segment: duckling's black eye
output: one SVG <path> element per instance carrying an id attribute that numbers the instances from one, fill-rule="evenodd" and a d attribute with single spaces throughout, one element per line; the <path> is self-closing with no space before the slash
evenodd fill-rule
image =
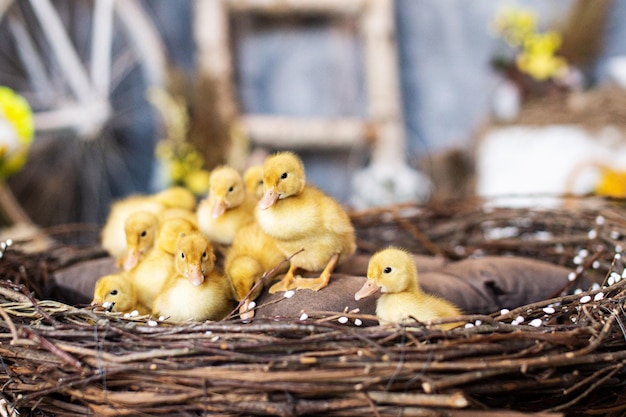
<path id="1" fill-rule="evenodd" d="M 204 259 L 208 258 L 206 257 L 208 256 L 206 250 L 204 253 L 203 251 L 202 258 Z"/>
<path id="2" fill-rule="evenodd" d="M 185 259 L 185 255 L 184 252 L 181 252 L 181 259 Z"/>
<path id="3" fill-rule="evenodd" d="M 141 237 L 145 237 L 147 234 L 147 232 L 146 231 L 142 231 L 140 235 Z"/>
<path id="4" fill-rule="evenodd" d="M 392 268 L 390 267 L 386 267 L 383 272 L 387 274 L 391 272 L 392 270 Z"/>
<path id="5" fill-rule="evenodd" d="M 287 172 L 286 172 L 282 173 L 282 174 L 280 178 L 282 179 L 286 179 L 288 175 Z"/>
<path id="6" fill-rule="evenodd" d="M 118 294 L 118 291 L 115 289 L 110 291 L 110 295 L 114 296 Z"/>
<path id="7" fill-rule="evenodd" d="M 233 192 L 234 190 L 234 186 L 230 186 L 228 190 L 228 192 Z"/>

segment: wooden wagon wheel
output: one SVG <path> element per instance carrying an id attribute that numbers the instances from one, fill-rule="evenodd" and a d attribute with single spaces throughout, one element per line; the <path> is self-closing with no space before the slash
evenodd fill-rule
<path id="1" fill-rule="evenodd" d="M 0 84 L 8 86 L 27 99 L 34 112 L 36 136 L 25 168 L 9 179 L 9 186 L 32 219 L 42 226 L 72 222 L 102 222 L 111 200 L 133 192 L 147 191 L 151 184 L 155 145 L 159 135 L 156 115 L 145 97 L 147 88 L 163 85 L 165 62 L 159 35 L 137 1 L 96 0 L 83 2 L 60 0 L 15 1 L 1 0 L 0 6 Z"/>

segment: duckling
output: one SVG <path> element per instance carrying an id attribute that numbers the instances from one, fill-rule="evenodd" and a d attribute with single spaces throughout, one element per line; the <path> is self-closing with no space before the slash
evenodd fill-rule
<path id="1" fill-rule="evenodd" d="M 305 288 L 317 291 L 327 286 L 332 272 L 336 265 L 355 252 L 356 248 L 354 229 L 347 214 L 339 203 L 316 188 L 306 184 L 304 166 L 299 157 L 290 152 L 281 152 L 266 158 L 263 167 L 264 194 L 255 212 L 257 221 L 262 230 L 275 239 L 284 256 L 289 256 L 303 249 L 305 250 L 291 258 L 290 266 L 282 281 L 275 284 L 270 288 L 270 293 L 298 288 Z M 299 268 L 310 271 L 322 271 L 318 278 L 294 278 L 294 273 Z"/>
<path id="2" fill-rule="evenodd" d="M 178 186 L 174 186 L 166 189 L 153 195 L 153 199 L 167 208 L 178 208 L 191 211 L 195 210 L 197 204 L 197 200 L 194 194 L 186 188 Z"/>
<path id="3" fill-rule="evenodd" d="M 247 193 L 240 173 L 232 167 L 222 166 L 212 171 L 210 178 L 210 189 L 207 198 L 201 201 L 197 209 L 197 217 L 200 230 L 214 243 L 228 246 L 232 243 L 235 233 L 240 227 L 254 220 L 254 210 L 256 203 L 255 198 Z"/>
<path id="4" fill-rule="evenodd" d="M 448 301 L 422 291 L 419 286 L 417 268 L 411 256 L 407 251 L 397 248 L 390 247 L 374 254 L 369 260 L 367 275 L 368 279 L 361 289 L 355 294 L 355 301 L 369 296 L 381 290 L 382 294 L 377 301 L 376 314 L 380 322 L 400 322 L 408 320 L 412 317 L 423 322 L 440 318 L 457 317 L 462 315 L 460 309 Z M 448 323 L 437 326 L 443 329 L 449 329 L 457 327 L 460 323 Z"/>
<path id="5" fill-rule="evenodd" d="M 124 271 L 128 271 L 134 267 L 145 253 L 153 247 L 157 230 L 160 223 L 166 220 L 176 218 L 182 218 L 191 222 L 197 229 L 197 223 L 195 213 L 189 210 L 181 208 L 169 208 L 159 213 L 158 216 L 148 211 L 140 211 L 129 215 L 125 223 L 125 232 L 127 249 L 127 253 L 123 260 L 118 260 L 118 266 L 123 266 Z"/>
<path id="6" fill-rule="evenodd" d="M 264 193 L 263 186 L 263 165 L 253 165 L 248 168 L 244 173 L 244 181 L 247 192 L 255 196 L 257 200 L 261 199 Z"/>
<path id="7" fill-rule="evenodd" d="M 162 222 L 169 219 L 178 218 L 182 218 L 190 222 L 197 227 L 198 225 L 197 217 L 195 212 L 187 209 L 181 208 L 170 208 L 163 211 L 158 214 L 158 218 L 159 222 Z"/>
<path id="8" fill-rule="evenodd" d="M 175 273 L 168 277 L 162 289 L 154 301 L 152 311 L 155 316 L 164 316 L 174 321 L 196 320 L 198 321 L 223 319 L 233 308 L 231 288 L 227 278 L 214 269 L 215 256 L 210 241 L 201 233 L 198 232 L 183 236 L 179 239 L 176 247 L 175 268 Z"/>
<path id="9" fill-rule="evenodd" d="M 138 194 L 129 196 L 113 203 L 101 232 L 101 243 L 103 248 L 112 256 L 118 259 L 125 256 L 127 252 L 125 233 L 124 226 L 128 216 L 138 211 L 147 211 L 154 214 L 158 214 L 169 208 L 180 208 L 194 211 L 196 204 L 196 200 L 192 193 L 184 188 L 180 187 L 173 187 L 155 194 L 149 195 L 142 195 Z"/>
<path id="10" fill-rule="evenodd" d="M 158 294 L 167 278 L 175 273 L 174 266 L 174 255 L 176 251 L 176 243 L 179 237 L 198 231 L 196 226 L 187 220 L 180 218 L 171 218 L 163 221 L 159 226 L 154 247 L 147 253 L 143 260 L 136 265 L 132 270 L 128 272 L 130 279 L 137 291 L 138 301 L 150 308 L 154 299 Z"/>
<path id="11" fill-rule="evenodd" d="M 111 274 L 101 277 L 96 283 L 93 298 L 91 305 L 102 305 L 104 308 L 110 306 L 111 311 L 129 313 L 136 310 L 141 315 L 149 314 L 148 308 L 138 301 L 136 290 L 126 274 Z"/>
<path id="12" fill-rule="evenodd" d="M 248 296 L 249 292 L 265 273 L 276 269 L 275 273 L 282 272 L 279 267 L 285 258 L 273 238 L 263 232 L 256 222 L 252 222 L 238 230 L 235 236 L 231 247 L 226 257 L 224 266 L 225 272 L 231 283 L 236 301 L 242 303 L 240 310 L 240 317 L 245 320 L 251 319 L 254 315 L 254 311 L 249 308 L 249 303 L 259 297 L 264 285 L 260 285 Z"/>
<path id="13" fill-rule="evenodd" d="M 139 211 L 150 212 L 154 214 L 161 212 L 164 208 L 162 204 L 152 199 L 148 196 L 140 195 L 133 195 L 113 203 L 106 221 L 101 232 L 101 242 L 102 246 L 109 254 L 117 259 L 123 258 L 127 252 L 125 232 L 125 224 L 128 217 L 132 214 Z"/>
<path id="14" fill-rule="evenodd" d="M 147 211 L 138 211 L 128 216 L 124 226 L 126 241 L 127 253 L 123 260 L 123 268 L 127 272 L 137 265 L 141 256 L 145 255 L 146 252 L 153 247 L 159 222 L 158 218 L 154 213 Z"/>

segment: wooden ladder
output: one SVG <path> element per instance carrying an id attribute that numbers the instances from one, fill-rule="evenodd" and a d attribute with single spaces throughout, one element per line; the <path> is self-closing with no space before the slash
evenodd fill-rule
<path id="1" fill-rule="evenodd" d="M 256 145 L 282 149 L 344 149 L 357 145 L 371 144 L 371 166 L 388 166 L 390 172 L 407 172 L 408 166 L 405 159 L 406 147 L 402 109 L 394 17 L 394 0 L 196 0 L 194 28 L 197 45 L 198 71 L 216 81 L 217 88 L 218 110 L 223 120 L 240 122 L 251 142 Z M 274 16 L 305 15 L 309 14 L 352 17 L 356 19 L 364 47 L 366 91 L 368 101 L 366 117 L 305 118 L 276 115 L 257 115 L 240 113 L 237 106 L 234 82 L 234 63 L 230 48 L 230 16 L 237 13 L 252 13 Z"/>

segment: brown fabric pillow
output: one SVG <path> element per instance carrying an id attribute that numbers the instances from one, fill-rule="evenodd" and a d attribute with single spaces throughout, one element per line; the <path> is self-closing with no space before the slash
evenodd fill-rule
<path id="1" fill-rule="evenodd" d="M 541 261 L 519 257 L 488 257 L 449 262 L 440 258 L 416 255 L 415 259 L 418 267 L 420 284 L 424 291 L 438 295 L 453 302 L 467 314 L 489 314 L 503 308 L 513 308 L 550 297 L 568 283 L 569 269 Z M 356 302 L 353 296 L 364 283 L 369 256 L 358 255 L 346 261 L 332 277 L 329 286 L 317 293 L 308 290 L 296 291 L 293 297 L 288 299 L 282 294 L 271 295 L 266 290 L 257 301 L 257 317 L 276 317 L 299 318 L 302 312 L 327 311 L 341 312 L 357 309 L 364 314 L 375 314 L 376 295 Z M 55 272 L 53 276 L 52 285 L 45 296 L 71 305 L 87 304 L 91 301 L 96 280 L 102 276 L 116 271 L 115 260 L 110 257 L 83 262 Z"/>
<path id="2" fill-rule="evenodd" d="M 361 314 L 375 314 L 376 297 L 371 297 L 358 301 L 354 300 L 354 295 L 366 281 L 365 277 L 337 273 L 332 275 L 329 285 L 325 288 L 317 292 L 306 290 L 296 290 L 291 298 L 285 298 L 284 293 L 272 294 L 265 290 L 256 302 L 259 308 L 256 313 L 256 317 L 274 317 L 299 318 L 303 312 L 311 313 L 320 311 L 329 312 L 339 312 L 350 311 L 358 308 Z"/>
<path id="3" fill-rule="evenodd" d="M 47 289 L 46 298 L 53 299 L 71 305 L 82 305 L 90 303 L 92 299 L 96 281 L 102 276 L 118 272 L 120 270 L 115 266 L 116 259 L 109 257 L 82 262 L 54 272 L 51 286 Z"/>
<path id="4" fill-rule="evenodd" d="M 570 270 L 545 262 L 519 257 L 487 257 L 446 263 L 440 262 L 440 270 L 431 270 L 433 258 L 420 257 L 416 259 L 421 288 L 425 291 L 452 301 L 466 314 L 488 314 L 504 308 L 513 308 L 550 297 L 567 284 Z M 308 290 L 297 291 L 292 298 L 285 299 L 282 294 L 271 295 L 266 292 L 257 300 L 258 309 L 257 316 L 266 317 L 299 317 L 302 311 L 335 311 L 340 312 L 357 308 L 364 314 L 374 314 L 377 295 L 358 301 L 354 301 L 354 294 L 365 283 L 366 277 L 338 274 L 334 274 L 328 287 L 316 293 Z"/>
<path id="5" fill-rule="evenodd" d="M 448 299 L 456 304 L 466 313 L 487 314 L 506 308 L 510 309 L 551 297 L 553 296 L 568 283 L 568 274 L 572 271 L 564 267 L 541 261 L 520 257 L 491 256 L 482 258 L 470 259 L 449 263 L 437 272 L 429 272 L 419 275 L 422 287 L 425 291 L 434 293 Z"/>

